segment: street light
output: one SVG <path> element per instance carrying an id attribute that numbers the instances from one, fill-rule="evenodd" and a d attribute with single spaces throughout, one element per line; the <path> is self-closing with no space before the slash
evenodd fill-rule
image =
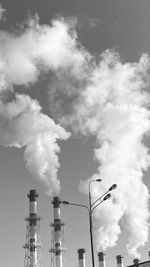
<path id="1" fill-rule="evenodd" d="M 104 194 L 94 201 L 91 205 L 91 208 L 93 206 L 106 195 L 111 191 L 117 188 L 117 186 L 118 185 L 114 184 L 109 188 L 109 190 L 104 193 Z M 93 180 L 92 179 L 92 181 L 93 181 Z"/>
<path id="2" fill-rule="evenodd" d="M 93 231 L 92 218 L 92 211 L 93 213 L 92 209 L 91 194 L 91 183 L 94 182 L 101 182 L 101 179 L 98 179 L 94 180 L 90 180 L 89 183 L 89 218 L 90 230 L 90 234 L 91 248 L 92 262 L 92 266 L 95 267 L 94 254 L 93 240 L 93 236 L 92 231 Z"/>
<path id="3" fill-rule="evenodd" d="M 90 180 L 89 185 L 89 206 L 83 204 L 68 202 L 70 201 L 62 201 L 62 204 L 66 205 L 70 205 L 82 207 L 87 209 L 88 211 L 89 216 L 90 232 L 91 251 L 92 262 L 92 266 L 95 267 L 94 255 L 93 240 L 93 234 L 92 215 L 93 211 L 103 202 L 110 198 L 111 198 L 111 194 L 109 192 L 115 189 L 116 189 L 117 185 L 115 184 L 112 185 L 107 192 L 105 192 L 102 196 L 97 199 L 92 203 L 91 200 L 91 183 L 94 182 L 101 182 L 101 179 L 97 179 L 95 180 Z"/>

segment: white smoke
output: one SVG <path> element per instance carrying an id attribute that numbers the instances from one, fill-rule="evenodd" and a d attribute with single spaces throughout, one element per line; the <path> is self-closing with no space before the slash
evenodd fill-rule
<path id="1" fill-rule="evenodd" d="M 135 256 L 139 256 L 137 250 L 140 246 L 144 245 L 148 238 L 148 222 L 149 216 L 148 203 L 149 195 L 147 187 L 143 184 L 143 171 L 147 170 L 150 163 L 148 151 L 144 144 L 144 137 L 149 133 L 150 125 L 150 114 L 148 108 L 149 96 L 144 90 L 147 85 L 147 71 L 149 67 L 149 57 L 143 54 L 138 63 L 122 63 L 117 53 L 107 51 L 102 55 L 99 64 L 93 62 L 94 58 L 78 43 L 77 35 L 72 22 L 67 22 L 63 19 L 53 20 L 51 25 L 40 25 L 37 17 L 31 18 L 14 33 L 0 31 L 0 144 L 6 146 L 25 147 L 24 156 L 28 169 L 47 184 L 49 193 L 60 192 L 60 183 L 56 176 L 59 166 L 58 152 L 61 151 L 56 140 L 66 140 L 70 134 L 61 126 L 55 123 L 53 119 L 43 114 L 39 103 L 26 95 L 16 93 L 16 85 L 23 89 L 38 81 L 43 73 L 54 73 L 56 77 L 50 87 L 50 103 L 54 102 L 52 108 L 55 108 L 54 94 L 59 91 L 61 97 L 56 104 L 56 109 L 59 105 L 59 112 L 61 116 L 61 122 L 71 125 L 76 132 L 80 131 L 84 135 L 95 135 L 97 142 L 95 150 L 95 158 L 99 163 L 99 167 L 96 173 L 90 179 L 102 178 L 103 182 L 99 185 L 92 183 L 92 191 L 93 201 L 105 192 L 114 182 L 119 186 L 113 194 L 112 199 L 97 208 L 93 213 L 96 244 L 98 249 L 110 247 L 115 245 L 121 232 L 122 222 L 129 234 L 129 241 L 127 247 L 129 253 Z M 85 192 L 89 180 L 81 183 L 81 190 Z M 67 97 L 72 99 L 69 104 L 74 107 L 67 109 Z M 9 92 L 14 100 L 9 100 Z M 61 109 L 65 105 L 65 112 Z"/>
<path id="2" fill-rule="evenodd" d="M 0 102 L 0 145 L 20 148 L 25 147 L 24 157 L 27 164 L 27 168 L 38 177 L 45 182 L 47 187 L 48 193 L 56 192 L 58 193 L 60 189 L 60 183 L 57 177 L 57 171 L 59 167 L 59 163 L 57 155 L 60 149 L 57 143 L 58 139 L 66 140 L 70 135 L 60 126 L 55 124 L 55 122 L 46 115 L 41 112 L 41 108 L 36 100 L 32 100 L 29 96 L 21 94 L 23 95 L 16 95 L 16 99 L 12 102 L 7 104 Z"/>
<path id="3" fill-rule="evenodd" d="M 28 23 L 24 29 L 21 28 L 17 34 L 0 31 L 0 59 L 1 63 L 0 68 L 0 72 L 1 80 L 6 82 L 6 88 L 12 84 L 28 86 L 31 82 L 32 83 L 36 82 L 39 76 L 43 72 L 55 71 L 61 68 L 65 68 L 63 69 L 71 68 L 75 74 L 79 72 L 81 67 L 85 60 L 85 55 L 79 51 L 76 47 L 76 35 L 72 28 L 66 23 L 62 19 L 52 21 L 52 26 L 46 25 L 39 25 L 37 17 L 29 20 Z M 4 89 L 3 85 L 0 90 Z"/>
<path id="4" fill-rule="evenodd" d="M 145 55 L 141 56 L 140 61 L 136 63 L 122 63 L 118 54 L 107 50 L 101 57 L 100 63 L 94 69 L 87 87 L 82 93 L 79 103 L 75 107 L 74 116 L 70 117 L 70 123 L 74 124 L 76 130 L 80 130 L 85 135 L 90 134 L 95 135 L 97 140 L 97 147 L 95 150 L 95 158 L 99 163 L 98 171 L 89 179 L 102 179 L 101 183 L 92 183 L 92 191 L 93 201 L 98 198 L 109 189 L 112 184 L 116 183 L 118 186 L 117 190 L 113 192 L 112 199 L 107 201 L 101 205 L 93 212 L 95 237 L 98 250 L 102 248 L 105 249 L 115 245 L 121 232 L 121 223 L 129 234 L 129 240 L 127 246 L 129 253 L 133 256 L 139 257 L 137 250 L 138 247 L 143 246 L 148 239 L 148 230 L 149 226 L 148 222 L 149 216 L 148 204 L 149 194 L 147 188 L 142 181 L 143 175 L 143 171 L 147 169 L 150 164 L 150 157 L 147 149 L 144 144 L 144 136 L 150 131 L 150 113 L 147 107 L 149 103 L 150 98 L 148 94 L 144 92 L 143 88 L 147 86 L 146 75 L 149 65 L 149 58 Z M 87 193 L 87 186 L 89 180 L 80 184 L 80 190 Z"/>
<path id="5" fill-rule="evenodd" d="M 0 31 L 0 144 L 6 146 L 25 147 L 24 157 L 29 170 L 46 183 L 48 187 L 47 191 L 50 193 L 58 193 L 60 189 L 60 183 L 57 177 L 57 172 L 59 167 L 58 152 L 61 150 L 56 140 L 65 140 L 71 135 L 60 126 L 56 124 L 50 117 L 42 113 L 41 108 L 37 101 L 33 100 L 27 95 L 16 94 L 16 85 L 20 85 L 20 90 L 25 88 L 38 81 L 42 73 L 55 72 L 62 68 L 65 69 L 71 69 L 71 72 L 77 75 L 85 60 L 85 54 L 76 48 L 76 35 L 71 23 L 67 23 L 62 19 L 52 21 L 52 25 L 39 25 L 38 15 L 34 18 L 30 18 L 14 33 L 4 31 Z M 9 92 L 11 92 L 12 101 L 10 101 Z"/>

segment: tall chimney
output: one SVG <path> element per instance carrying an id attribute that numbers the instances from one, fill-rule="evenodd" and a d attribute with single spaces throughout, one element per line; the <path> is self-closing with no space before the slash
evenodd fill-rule
<path id="1" fill-rule="evenodd" d="M 133 260 L 134 266 L 138 267 L 139 266 L 139 262 L 140 260 L 136 258 L 136 259 Z"/>
<path id="2" fill-rule="evenodd" d="M 65 225 L 62 221 L 61 219 L 60 206 L 62 202 L 58 196 L 55 196 L 52 202 L 54 210 L 54 223 L 51 224 L 52 230 L 52 240 L 51 245 L 52 245 L 50 250 L 49 250 L 54 256 L 54 260 L 55 262 L 53 263 L 55 267 L 62 267 L 63 265 L 63 252 L 66 250 L 63 243 L 64 238 L 64 234 L 63 227 Z M 53 255 L 52 258 L 53 260 Z"/>
<path id="3" fill-rule="evenodd" d="M 38 195 L 36 191 L 37 190 L 30 190 L 28 195 L 27 195 L 29 199 L 29 216 L 26 218 L 25 219 L 27 223 L 26 230 L 26 239 L 24 247 L 25 249 L 25 259 L 24 266 L 26 267 L 30 266 L 31 267 L 40 267 L 41 265 L 41 246 L 42 246 L 40 242 L 40 219 L 41 219 L 37 214 L 37 201 Z"/>
<path id="4" fill-rule="evenodd" d="M 85 267 L 85 251 L 86 253 L 85 249 L 78 249 L 78 255 L 79 263 L 79 267 Z"/>
<path id="5" fill-rule="evenodd" d="M 98 257 L 99 267 L 106 267 L 105 262 L 105 254 L 103 252 L 99 252 L 98 255 Z"/>
<path id="6" fill-rule="evenodd" d="M 117 255 L 116 257 L 117 261 L 117 267 L 123 267 L 123 257 L 121 255 Z"/>
<path id="7" fill-rule="evenodd" d="M 30 193 L 28 194 L 29 202 L 29 209 L 30 227 L 30 250 L 31 266 L 37 266 L 37 233 L 36 229 L 37 225 L 37 201 L 38 195 L 36 191 L 37 190 L 30 190 Z"/>

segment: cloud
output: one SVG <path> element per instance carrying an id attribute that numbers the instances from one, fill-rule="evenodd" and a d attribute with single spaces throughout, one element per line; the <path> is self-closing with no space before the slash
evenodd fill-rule
<path id="1" fill-rule="evenodd" d="M 106 50 L 98 59 L 92 55 L 80 44 L 75 28 L 75 20 L 56 19 L 52 21 L 51 25 L 40 25 L 38 16 L 30 18 L 15 32 L 0 31 L 0 145 L 7 146 L 24 147 L 24 156 L 27 168 L 47 184 L 48 193 L 59 192 L 60 188 L 60 182 L 57 177 L 59 165 L 58 154 L 60 150 L 57 140 L 66 140 L 71 135 L 64 129 L 68 127 L 75 133 L 85 136 L 93 135 L 96 139 L 94 151 L 95 159 L 100 164 L 94 175 L 81 183 L 80 190 L 85 193 L 89 180 L 101 177 L 103 182 L 99 185 L 93 183 L 92 190 L 93 201 L 106 191 L 114 182 L 119 186 L 112 196 L 112 199 L 97 208 L 93 214 L 95 239 L 97 247 L 105 249 L 115 245 L 121 232 L 120 221 L 122 220 L 129 236 L 127 248 L 131 255 L 138 256 L 137 249 L 145 244 L 148 239 L 148 225 L 149 213 L 148 206 L 149 192 L 143 181 L 143 173 L 150 166 L 150 158 L 148 150 L 144 143 L 144 138 L 150 131 L 149 96 L 145 89 L 148 85 L 149 56 L 143 54 L 137 63 L 123 62 L 117 52 Z M 50 116 L 43 113 L 39 103 L 23 93 L 24 88 L 30 88 L 31 84 L 35 84 L 44 73 L 50 74 L 49 90 Z M 18 84 L 22 90 L 22 94 L 16 94 L 16 88 Z"/>
<path id="2" fill-rule="evenodd" d="M 71 124 L 75 132 L 79 132 L 85 135 L 94 135 L 97 141 L 94 152 L 95 158 L 99 164 L 97 172 L 90 178 L 86 181 L 82 181 L 80 185 L 80 191 L 87 193 L 87 185 L 89 180 L 101 178 L 103 181 L 100 185 L 96 183 L 92 183 L 92 191 L 93 201 L 106 192 L 111 185 L 115 183 L 118 185 L 117 191 L 112 194 L 112 199 L 97 208 L 93 214 L 95 239 L 98 250 L 103 248 L 104 250 L 115 245 L 121 232 L 120 221 L 123 220 L 129 236 L 129 241 L 127 245 L 127 249 L 132 256 L 140 257 L 137 251 L 138 247 L 143 246 L 148 239 L 148 233 L 149 225 L 148 221 L 149 217 L 148 203 L 149 197 L 148 189 L 143 182 L 143 171 L 147 170 L 150 164 L 150 157 L 148 151 L 144 144 L 144 137 L 149 133 L 150 127 L 150 114 L 148 107 L 150 98 L 148 93 L 143 89 L 148 86 L 147 82 L 147 78 L 149 66 L 149 59 L 147 55 L 142 55 L 138 63 L 123 63 L 117 53 L 107 50 L 101 56 L 99 63 L 93 67 L 93 70 L 88 78 L 88 82 L 74 106 L 74 112 L 63 118 L 64 123 Z"/>
<path id="3" fill-rule="evenodd" d="M 22 29 L 22 26 L 18 33 L 11 33 L 4 31 L 0 31 L 0 58 L 1 62 L 0 71 L 2 77 L 6 82 L 5 88 L 14 84 L 28 86 L 32 83 L 36 82 L 42 72 L 56 71 L 60 68 L 65 68 L 63 69 L 71 68 L 74 73 L 78 73 L 80 67 L 85 60 L 85 55 L 78 50 L 76 46 L 76 35 L 73 29 L 70 28 L 69 25 L 64 22 L 63 19 L 59 20 L 52 20 L 52 26 L 46 25 L 39 25 L 37 17 L 29 20 L 27 25 Z"/>
<path id="4" fill-rule="evenodd" d="M 25 147 L 24 156 L 26 163 L 27 167 L 31 173 L 45 183 L 47 192 L 50 194 L 54 192 L 57 193 L 60 191 L 60 183 L 57 177 L 57 173 L 59 166 L 58 153 L 60 152 L 60 148 L 57 143 L 57 140 L 65 140 L 69 138 L 70 134 L 65 131 L 62 127 L 58 125 L 51 119 L 46 115 L 41 112 L 41 108 L 37 101 L 33 100 L 28 96 L 23 94 L 19 95 L 17 94 L 14 100 L 10 103 L 5 104 L 2 102 L 0 102 L 0 145 L 11 147 L 16 147 L 18 148 Z"/>
<path id="5" fill-rule="evenodd" d="M 56 140 L 66 140 L 70 135 L 64 128 L 59 125 L 55 124 L 54 120 L 42 113 L 39 103 L 28 96 L 23 94 L 16 94 L 16 85 L 19 85 L 22 90 L 27 87 L 29 88 L 31 84 L 35 84 L 43 73 L 54 73 L 63 68 L 65 70 L 71 69 L 71 71 L 76 76 L 85 60 L 85 55 L 77 48 L 76 39 L 76 35 L 74 30 L 72 24 L 68 24 L 62 19 L 52 21 L 52 26 L 39 24 L 38 15 L 33 18 L 30 18 L 22 25 L 18 31 L 12 33 L 5 31 L 0 31 L 0 119 L 0 130 L 1 134 L 0 141 L 1 145 L 6 146 L 25 147 L 24 156 L 27 168 L 38 177 L 47 184 L 47 191 L 58 193 L 60 190 L 60 183 L 57 177 L 57 173 L 59 166 L 58 152 L 61 150 Z M 8 96 L 11 91 L 11 97 Z"/>

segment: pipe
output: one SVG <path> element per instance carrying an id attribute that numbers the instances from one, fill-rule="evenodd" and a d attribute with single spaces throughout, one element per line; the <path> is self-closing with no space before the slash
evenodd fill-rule
<path id="1" fill-rule="evenodd" d="M 99 252 L 98 255 L 98 257 L 99 267 L 106 267 L 105 262 L 105 254 L 103 252 Z"/>
<path id="2" fill-rule="evenodd" d="M 123 257 L 121 255 L 117 255 L 116 257 L 117 261 L 117 267 L 123 267 Z"/>
<path id="3" fill-rule="evenodd" d="M 37 190 L 30 190 L 29 194 L 27 195 L 29 199 L 29 230 L 30 248 L 30 266 L 33 267 L 37 266 L 38 261 L 37 256 L 38 253 L 37 248 L 37 219 L 38 221 L 37 214 L 37 201 L 38 195 L 36 191 Z"/>
<path id="4" fill-rule="evenodd" d="M 78 249 L 78 255 L 79 263 L 79 267 L 85 267 L 85 251 L 86 253 L 85 249 Z"/>

